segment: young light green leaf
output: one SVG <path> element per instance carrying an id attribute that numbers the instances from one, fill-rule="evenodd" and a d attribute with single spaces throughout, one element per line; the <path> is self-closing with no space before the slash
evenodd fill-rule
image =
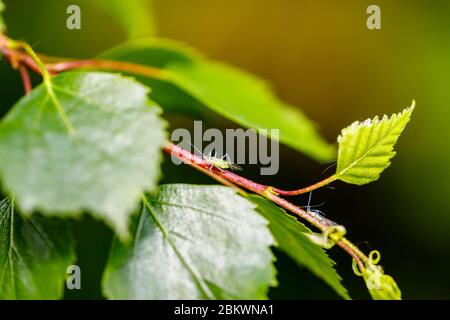
<path id="1" fill-rule="evenodd" d="M 49 215 L 77 215 L 86 210 L 96 217 L 102 219 L 112 226 L 121 238 L 127 237 L 129 215 L 135 208 L 143 191 L 152 190 L 159 176 L 159 165 L 162 157 L 160 147 L 164 140 L 163 124 L 158 115 L 161 110 L 147 99 L 148 89 L 132 80 L 116 75 L 104 73 L 70 72 L 55 77 L 51 82 L 52 98 L 48 88 L 42 85 L 33 90 L 31 94 L 18 102 L 0 124 L 0 175 L 4 187 L 16 196 L 17 204 L 27 215 L 36 210 Z"/>
<path id="2" fill-rule="evenodd" d="M 390 117 L 384 116 L 381 120 L 377 117 L 361 122 L 357 121 L 343 129 L 338 139 L 339 146 L 336 178 L 348 183 L 360 185 L 369 183 L 378 179 L 380 175 L 390 164 L 390 159 L 396 154 L 393 150 L 394 146 L 409 120 L 415 104 L 413 101 L 413 105 L 399 114 L 395 114 Z"/>
<path id="3" fill-rule="evenodd" d="M 92 3 L 100 7 L 120 22 L 127 32 L 129 39 L 134 39 L 152 36 L 156 35 L 156 19 L 153 10 L 153 0 L 135 0 L 131 1 L 115 0 L 97 0 L 95 1 L 88 1 L 88 3 Z"/>
<path id="4" fill-rule="evenodd" d="M 151 79 L 151 84 L 157 83 L 151 97 L 165 108 L 177 108 L 190 112 L 199 105 L 207 108 L 245 127 L 257 129 L 279 129 L 279 140 L 284 143 L 318 160 L 324 160 L 332 158 L 334 154 L 334 147 L 325 142 L 318 133 L 313 123 L 299 110 L 290 106 L 276 98 L 265 82 L 249 74 L 226 65 L 209 61 L 193 50 L 180 44 L 158 39 L 134 42 L 114 49 L 102 55 L 100 58 L 127 61 L 165 69 L 165 82 L 155 79 Z"/>
<path id="5" fill-rule="evenodd" d="M 0 201 L 0 299 L 57 299 L 62 298 L 64 282 L 67 267 L 75 261 L 74 244 L 69 232 L 68 226 L 64 221 L 52 218 L 44 218 L 36 214 L 28 218 L 22 218 L 16 210 L 13 200 L 7 198 Z"/>
<path id="6" fill-rule="evenodd" d="M 5 7 L 4 3 L 0 0 L 0 34 L 5 32 L 6 30 L 6 26 L 3 19 L 2 15 L 3 11 L 4 13 Z"/>
<path id="7" fill-rule="evenodd" d="M 256 212 L 252 203 L 236 194 L 234 190 L 219 186 L 165 185 L 159 188 L 158 194 L 144 199 L 142 209 L 134 227 L 134 242 L 128 245 L 115 241 L 103 279 L 103 289 L 106 296 L 113 299 L 265 299 L 269 287 L 276 284 L 273 262 L 274 258 L 270 248 L 275 243 L 267 227 L 267 221 Z"/>
<path id="8" fill-rule="evenodd" d="M 363 275 L 365 282 L 370 294 L 374 300 L 401 300 L 401 292 L 397 284 L 394 279 L 390 276 L 385 274 L 383 270 L 380 266 L 374 265 L 370 265 L 365 271 L 364 269 Z"/>
<path id="9" fill-rule="evenodd" d="M 378 263 L 381 257 L 379 252 L 376 249 L 369 254 L 369 258 L 365 267 L 362 271 L 354 259 L 352 265 L 353 270 L 356 275 L 363 277 L 367 287 L 370 294 L 374 300 L 401 300 L 401 291 L 398 286 L 394 279 L 390 276 L 385 274 L 383 269 Z"/>
<path id="10" fill-rule="evenodd" d="M 278 244 L 278 248 L 292 258 L 299 266 L 304 267 L 323 280 L 341 296 L 345 299 L 350 298 L 345 288 L 341 283 L 341 278 L 333 267 L 335 263 L 329 258 L 322 248 L 312 243 L 304 234 L 311 232 L 308 228 L 277 206 L 263 198 L 251 194 L 248 198 L 258 206 L 258 210 L 269 222 L 269 227 Z"/>

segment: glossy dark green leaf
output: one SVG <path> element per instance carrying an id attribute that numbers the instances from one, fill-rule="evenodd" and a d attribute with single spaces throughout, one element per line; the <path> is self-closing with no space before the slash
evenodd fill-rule
<path id="1" fill-rule="evenodd" d="M 58 299 L 62 297 L 67 267 L 75 261 L 74 244 L 69 232 L 68 226 L 64 221 L 53 218 L 44 218 L 37 214 L 24 218 L 17 212 L 13 201 L 8 198 L 0 201 L 0 299 Z"/>
<path id="2" fill-rule="evenodd" d="M 276 98 L 266 83 L 249 74 L 224 64 L 209 61 L 191 49 L 181 44 L 159 39 L 154 39 L 135 42 L 114 49 L 102 55 L 100 58 L 127 61 L 156 67 L 164 69 L 165 84 L 153 92 L 152 98 L 164 107 L 177 107 L 182 110 L 191 110 L 197 106 L 180 94 L 172 95 L 178 90 L 193 98 L 201 105 L 245 127 L 256 129 L 279 129 L 279 140 L 284 143 L 318 160 L 327 160 L 334 156 L 334 147 L 328 144 L 318 133 L 314 125 L 298 108 L 294 108 Z M 151 83 L 162 82 L 152 78 Z M 173 97 L 183 99 L 179 101 Z"/>
<path id="3" fill-rule="evenodd" d="M 335 263 L 327 256 L 323 249 L 310 241 L 304 234 L 311 231 L 293 217 L 289 215 L 282 209 L 267 200 L 251 194 L 248 198 L 258 206 L 258 211 L 270 222 L 269 227 L 277 242 L 279 249 L 292 258 L 298 265 L 306 268 L 324 281 L 338 293 L 342 298 L 349 299 L 347 291 L 341 283 L 341 278 L 333 267 Z"/>
<path id="4" fill-rule="evenodd" d="M 267 221 L 256 212 L 254 204 L 236 194 L 234 190 L 219 186 L 163 185 L 157 194 L 146 199 L 134 227 L 134 242 L 129 246 L 116 241 L 113 247 L 104 277 L 104 292 L 107 297 L 115 299 L 265 299 L 269 287 L 276 284 L 273 262 L 274 258 L 270 249 L 274 242 L 267 225 Z"/>
<path id="5" fill-rule="evenodd" d="M 80 214 L 85 210 L 110 224 L 121 238 L 127 237 L 129 215 L 135 208 L 142 192 L 152 190 L 160 174 L 161 146 L 164 140 L 163 124 L 159 117 L 160 109 L 147 99 L 148 89 L 132 80 L 116 75 L 105 73 L 72 72 L 59 75 L 52 80 L 53 99 L 48 88 L 42 85 L 33 90 L 31 94 L 18 102 L 0 124 L 0 175 L 4 187 L 15 196 L 18 205 L 27 215 L 36 210 L 46 214 L 62 216 Z"/>

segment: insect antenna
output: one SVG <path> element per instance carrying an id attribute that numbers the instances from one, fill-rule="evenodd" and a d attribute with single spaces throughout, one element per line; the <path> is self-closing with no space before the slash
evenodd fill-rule
<path id="1" fill-rule="evenodd" d="M 203 158 L 204 156 L 204 154 L 194 145 L 190 142 L 188 142 L 194 149 L 200 153 Z"/>
<path id="2" fill-rule="evenodd" d="M 311 208 L 320 206 L 323 204 L 319 205 L 311 205 L 312 195 L 312 191 L 311 191 L 308 196 L 308 202 L 306 206 L 305 205 L 306 211 L 311 211 Z"/>

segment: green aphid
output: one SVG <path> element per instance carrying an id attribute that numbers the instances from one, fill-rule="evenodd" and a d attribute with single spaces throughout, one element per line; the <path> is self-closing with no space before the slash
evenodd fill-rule
<path id="1" fill-rule="evenodd" d="M 203 159 L 210 164 L 211 164 L 210 169 L 211 171 L 212 167 L 214 167 L 225 170 L 229 169 L 233 171 L 234 170 L 243 170 L 241 167 L 231 162 L 231 161 L 228 154 L 226 154 L 220 158 L 217 157 L 210 154 L 208 156 L 204 155 L 201 151 L 191 144 L 191 146 L 195 149 L 201 154 Z"/>
<path id="2" fill-rule="evenodd" d="M 238 170 L 242 170 L 243 169 L 239 166 L 231 162 L 227 153 L 221 158 L 220 158 L 213 156 L 207 156 L 203 155 L 202 158 L 213 166 L 222 169 Z"/>

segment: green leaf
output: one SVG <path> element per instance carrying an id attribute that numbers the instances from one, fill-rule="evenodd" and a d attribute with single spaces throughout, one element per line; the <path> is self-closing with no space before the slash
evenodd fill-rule
<path id="1" fill-rule="evenodd" d="M 95 1 L 89 1 L 89 3 L 93 3 L 103 9 L 120 22 L 128 34 L 128 39 L 134 39 L 152 36 L 156 35 L 156 21 L 153 10 L 153 0 L 135 0 L 131 1 L 115 0 L 97 0 Z"/>
<path id="2" fill-rule="evenodd" d="M 349 300 L 350 298 L 346 290 L 341 283 L 341 278 L 333 267 L 335 263 L 327 255 L 323 249 L 310 241 L 304 234 L 312 232 L 296 219 L 288 214 L 282 209 L 265 199 L 255 195 L 249 195 L 248 198 L 258 206 L 258 211 L 270 222 L 269 227 L 278 244 L 279 249 L 292 258 L 298 265 L 306 268 L 325 282 L 332 288 L 342 297 Z"/>
<path id="3" fill-rule="evenodd" d="M 360 185 L 369 183 L 378 179 L 380 175 L 390 164 L 390 160 L 395 154 L 393 149 L 400 135 L 409 121 L 415 104 L 413 101 L 413 105 L 399 114 L 395 114 L 390 117 L 384 116 L 381 120 L 376 117 L 373 119 L 368 119 L 363 122 L 357 121 L 343 129 L 338 139 L 339 146 L 336 178 L 348 183 Z"/>
<path id="4" fill-rule="evenodd" d="M 257 213 L 252 203 L 236 194 L 234 190 L 219 186 L 165 185 L 160 187 L 159 192 L 145 200 L 139 217 L 134 226 L 134 244 L 125 245 L 115 241 L 104 276 L 103 287 L 107 297 L 116 299 L 265 299 L 268 287 L 276 284 L 274 267 L 272 263 L 274 258 L 269 247 L 275 243 L 267 227 L 267 221 Z"/>
<path id="5" fill-rule="evenodd" d="M 3 19 L 2 16 L 3 11 L 4 13 L 5 7 L 4 3 L 0 0 L 0 34 L 5 32 L 6 30 L 6 24 L 5 24 Z"/>
<path id="6" fill-rule="evenodd" d="M 62 220 L 45 218 L 36 214 L 28 218 L 22 218 L 15 209 L 14 202 L 8 198 L 0 201 L 0 299 L 57 299 L 63 296 L 63 288 L 67 267 L 75 261 L 74 244 L 66 223 Z"/>
<path id="7" fill-rule="evenodd" d="M 279 140 L 288 145 L 318 160 L 326 160 L 334 157 L 334 147 L 325 142 L 317 132 L 315 127 L 298 108 L 294 108 L 276 98 L 266 83 L 249 74 L 224 64 L 209 61 L 193 50 L 178 43 L 156 39 L 135 42 L 121 46 L 102 55 L 101 58 L 126 61 L 132 62 L 165 69 L 165 85 L 159 85 L 159 89 L 166 92 L 154 91 L 152 98 L 163 106 L 171 108 L 175 106 L 190 111 L 199 104 L 245 127 L 256 129 L 280 129 Z M 184 100 L 175 99 L 173 94 L 176 90 L 184 92 L 188 96 L 198 103 L 193 103 L 179 93 L 174 96 Z M 153 78 L 152 82 L 163 83 Z"/>
<path id="8" fill-rule="evenodd" d="M 162 157 L 160 148 L 164 140 L 163 122 L 157 117 L 161 110 L 147 99 L 148 89 L 132 80 L 116 75 L 104 73 L 69 72 L 55 77 L 52 81 L 50 89 L 42 85 L 33 90 L 31 94 L 18 102 L 0 124 L 0 175 L 4 187 L 16 196 L 17 205 L 28 215 L 35 210 L 48 214 L 63 216 L 81 214 L 85 209 L 111 225 L 122 239 L 127 237 L 129 216 L 138 203 L 141 193 L 153 189 L 160 174 L 159 165 Z"/>
<path id="9" fill-rule="evenodd" d="M 390 276 L 385 274 L 383 270 L 380 266 L 374 265 L 369 265 L 362 273 L 367 287 L 371 296 L 375 300 L 401 300 L 401 291 L 398 286 L 394 279 Z"/>

